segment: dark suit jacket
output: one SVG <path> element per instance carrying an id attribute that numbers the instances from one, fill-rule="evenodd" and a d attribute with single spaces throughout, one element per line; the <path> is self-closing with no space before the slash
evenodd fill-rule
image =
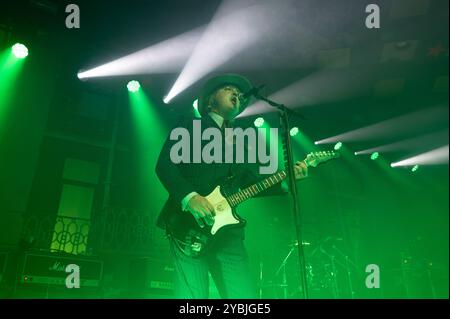
<path id="1" fill-rule="evenodd" d="M 169 198 L 159 215 L 157 223 L 159 227 L 164 229 L 167 216 L 172 209 L 180 210 L 182 200 L 185 196 L 194 191 L 203 196 L 207 195 L 218 185 L 230 176 L 234 176 L 233 181 L 230 186 L 230 190 L 236 190 L 248 186 L 264 178 L 268 177 L 268 175 L 263 176 L 258 174 L 258 164 L 244 163 L 245 164 L 227 163 L 192 163 L 192 140 L 191 143 L 191 163 L 185 163 L 175 164 L 171 161 L 170 154 L 170 148 L 179 141 L 170 141 L 170 134 L 165 142 L 161 151 L 156 167 L 156 171 L 157 175 L 169 194 Z M 210 127 L 214 127 L 219 128 L 215 121 L 208 115 L 201 118 L 201 127 L 202 131 Z M 281 183 L 259 194 L 259 196 L 278 195 L 285 194 L 281 187 Z M 192 137 L 193 127 L 193 118 L 184 118 L 174 127 L 182 127 L 187 129 Z M 205 145 L 210 141 L 202 141 L 202 148 Z"/>

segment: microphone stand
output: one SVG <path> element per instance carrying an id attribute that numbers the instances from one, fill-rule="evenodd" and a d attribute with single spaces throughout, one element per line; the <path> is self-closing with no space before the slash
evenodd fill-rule
<path id="1" fill-rule="evenodd" d="M 301 291 L 304 299 L 308 298 L 307 278 L 305 256 L 302 238 L 301 221 L 300 208 L 297 193 L 297 188 L 294 169 L 294 164 L 291 143 L 290 136 L 289 113 L 300 117 L 304 119 L 303 115 L 296 111 L 288 109 L 285 105 L 272 101 L 256 92 L 253 93 L 255 98 L 266 102 L 270 105 L 278 109 L 280 124 L 282 131 L 281 137 L 282 137 L 283 150 L 285 161 L 285 167 L 288 177 L 290 194 L 292 195 L 294 221 L 295 225 L 297 241 L 299 243 L 297 247 L 298 253 L 300 273 Z"/>
<path id="2" fill-rule="evenodd" d="M 295 246 L 297 245 L 292 245 L 292 246 L 286 257 L 284 259 L 276 272 L 274 277 L 278 276 L 281 271 L 282 270 L 283 270 L 283 274 L 281 287 L 283 288 L 283 293 L 284 299 L 287 299 L 288 293 L 287 289 L 288 287 L 287 282 L 286 265 L 289 258 L 295 249 Z"/>

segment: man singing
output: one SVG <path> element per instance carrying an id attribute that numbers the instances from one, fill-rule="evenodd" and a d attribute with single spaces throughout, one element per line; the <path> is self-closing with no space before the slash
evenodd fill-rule
<path id="1" fill-rule="evenodd" d="M 224 161 L 208 163 L 191 161 L 176 163 L 171 159 L 171 149 L 176 142 L 168 137 L 161 151 L 156 168 L 157 175 L 170 195 L 158 218 L 158 226 L 166 230 L 170 243 L 171 254 L 174 259 L 175 273 L 175 297 L 180 298 L 208 298 L 209 286 L 208 280 L 210 272 L 222 298 L 257 298 L 256 286 L 250 271 L 247 253 L 244 244 L 244 227 L 223 227 L 215 236 L 214 244 L 206 253 L 199 256 L 188 255 L 183 252 L 176 238 L 172 237 L 168 223 L 175 210 L 179 214 L 191 214 L 201 229 L 213 225 L 215 213 L 213 205 L 205 198 L 221 181 L 230 180 L 229 189 L 239 190 L 269 176 L 259 175 L 256 165 L 249 163 L 231 163 Z M 222 131 L 224 144 L 226 140 L 224 129 L 230 126 L 234 118 L 246 108 L 249 98 L 243 98 L 243 93 L 247 92 L 253 87 L 247 78 L 234 74 L 226 74 L 211 78 L 203 85 L 198 102 L 198 109 L 201 116 L 201 129 L 216 128 Z M 307 167 L 303 162 L 297 162 L 295 166 L 296 180 L 307 177 Z M 259 195 L 267 195 L 284 194 L 280 183 Z M 193 136 L 193 118 L 181 121 L 178 127 L 184 127 Z M 200 140 L 201 145 L 205 142 Z"/>

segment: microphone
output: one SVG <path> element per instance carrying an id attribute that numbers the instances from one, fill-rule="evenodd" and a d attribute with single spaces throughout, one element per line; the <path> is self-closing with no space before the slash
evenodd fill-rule
<path id="1" fill-rule="evenodd" d="M 252 96 L 256 94 L 264 87 L 265 87 L 265 84 L 261 85 L 260 86 L 251 88 L 251 89 L 244 93 L 240 93 L 239 95 L 239 99 L 241 100 L 245 100 Z"/>

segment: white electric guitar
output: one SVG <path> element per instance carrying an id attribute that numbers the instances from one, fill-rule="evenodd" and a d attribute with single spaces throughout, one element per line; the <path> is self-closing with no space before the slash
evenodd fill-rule
<path id="1" fill-rule="evenodd" d="M 214 224 L 211 226 L 200 227 L 192 214 L 179 211 L 172 213 L 167 224 L 167 228 L 170 235 L 181 250 L 188 256 L 199 256 L 210 246 L 216 234 L 226 227 L 240 227 L 244 225 L 246 221 L 236 214 L 235 208 L 244 201 L 251 198 L 284 180 L 287 176 L 286 171 L 280 171 L 256 183 L 230 195 L 225 195 L 219 184 L 209 195 L 204 196 L 211 204 L 214 208 L 215 213 L 214 220 Z M 323 163 L 340 156 L 338 152 L 331 151 L 309 153 L 303 161 L 307 167 L 315 167 Z"/>

